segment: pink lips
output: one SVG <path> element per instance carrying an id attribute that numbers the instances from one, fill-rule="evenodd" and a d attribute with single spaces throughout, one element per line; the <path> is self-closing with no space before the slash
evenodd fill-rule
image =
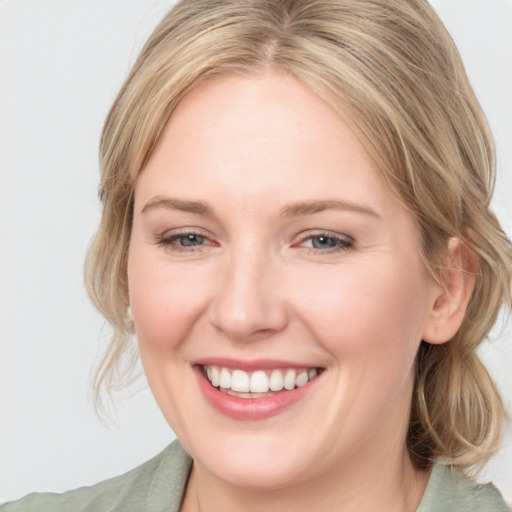
<path id="1" fill-rule="evenodd" d="M 200 389 L 208 403 L 216 410 L 224 415 L 237 420 L 248 421 L 264 420 L 280 413 L 306 396 L 316 383 L 317 379 L 315 379 L 304 386 L 288 391 L 278 392 L 274 395 L 260 398 L 241 398 L 229 395 L 212 386 L 203 373 L 202 365 L 212 365 L 248 371 L 262 370 L 276 368 L 304 368 L 304 365 L 285 361 L 265 360 L 243 361 L 220 358 L 209 358 L 199 361 L 195 361 L 193 367 Z"/>

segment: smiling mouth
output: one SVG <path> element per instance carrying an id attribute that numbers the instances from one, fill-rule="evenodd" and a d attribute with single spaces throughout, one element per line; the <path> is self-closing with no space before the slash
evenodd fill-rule
<path id="1" fill-rule="evenodd" d="M 202 365 L 202 373 L 212 386 L 218 390 L 234 397 L 251 399 L 273 396 L 279 393 L 284 393 L 304 386 L 316 378 L 324 370 L 321 368 L 281 368 L 251 371 L 249 372 L 239 369 L 235 369 L 214 365 Z"/>

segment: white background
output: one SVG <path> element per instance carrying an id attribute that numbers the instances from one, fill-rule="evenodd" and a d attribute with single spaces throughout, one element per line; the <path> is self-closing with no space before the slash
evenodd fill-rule
<path id="1" fill-rule="evenodd" d="M 142 381 L 137 388 L 142 390 L 119 401 L 114 422 L 104 426 L 95 415 L 88 394 L 91 367 L 109 333 L 87 299 L 82 282 L 83 257 L 99 219 L 97 147 L 103 119 L 144 40 L 173 1 L 147 0 L 0 0 L 0 502 L 13 499 L 33 490 L 61 491 L 95 482 L 126 471 L 157 453 L 174 438 Z M 494 206 L 508 234 L 512 235 L 512 0 L 434 0 L 434 5 L 459 45 L 474 86 L 495 131 L 500 161 L 499 176 Z M 486 348 L 484 356 L 512 408 L 512 330 L 510 320 Z M 494 480 L 508 500 L 512 502 L 512 440 L 509 432 L 503 449 L 481 478 Z"/>

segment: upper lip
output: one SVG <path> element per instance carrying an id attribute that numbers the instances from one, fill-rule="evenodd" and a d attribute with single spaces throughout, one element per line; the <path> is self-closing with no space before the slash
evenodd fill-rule
<path id="1" fill-rule="evenodd" d="M 215 357 L 199 358 L 191 362 L 191 365 L 210 366 L 216 366 L 234 369 L 238 369 L 250 372 L 251 371 L 264 370 L 280 368 L 317 368 L 320 366 L 309 363 L 302 363 L 295 361 L 290 361 L 278 359 L 260 359 L 244 360 L 231 358 Z"/>

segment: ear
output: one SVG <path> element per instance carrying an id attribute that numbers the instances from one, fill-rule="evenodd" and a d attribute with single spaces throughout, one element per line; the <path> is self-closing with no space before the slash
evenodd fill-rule
<path id="1" fill-rule="evenodd" d="M 424 327 L 422 340 L 432 344 L 443 344 L 454 337 L 461 325 L 476 282 L 476 255 L 459 238 L 450 238 L 445 259 L 445 266 L 440 274 L 440 283 L 434 286 L 430 312 Z"/>

